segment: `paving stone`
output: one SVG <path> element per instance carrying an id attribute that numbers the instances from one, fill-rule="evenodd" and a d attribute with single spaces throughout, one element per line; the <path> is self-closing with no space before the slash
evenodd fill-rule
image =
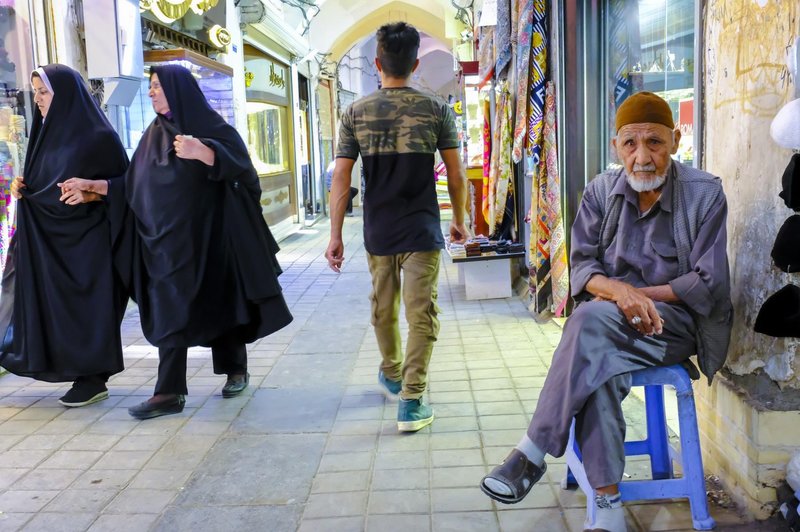
<path id="1" fill-rule="evenodd" d="M 432 514 L 433 532 L 494 532 L 499 530 L 496 518 L 494 512 L 486 511 L 473 511 L 469 512 L 437 513 Z"/>
<path id="2" fill-rule="evenodd" d="M 408 469 L 424 467 L 428 467 L 428 454 L 416 451 L 400 451 L 398 452 L 379 452 L 376 457 L 374 466 L 376 470 L 381 469 Z"/>
<path id="3" fill-rule="evenodd" d="M 104 454 L 99 451 L 56 451 L 38 467 L 42 468 L 63 469 L 78 469 L 85 470 L 92 466 Z"/>
<path id="4" fill-rule="evenodd" d="M 361 516 L 359 517 L 347 517 L 333 518 L 311 519 L 303 519 L 300 527 L 297 532 L 363 532 L 365 518 Z"/>
<path id="5" fill-rule="evenodd" d="M 6 489 L 10 487 L 20 478 L 31 470 L 27 468 L 11 468 L 9 469 L 0 469 L 0 490 Z"/>
<path id="6" fill-rule="evenodd" d="M 368 492 L 363 491 L 361 492 L 331 493 L 323 493 L 310 495 L 306 504 L 303 516 L 303 520 L 316 518 L 331 517 L 358 516 L 364 514 L 367 502 Z"/>
<path id="7" fill-rule="evenodd" d="M 419 468 L 417 469 L 406 469 L 400 474 L 395 470 L 385 469 L 381 470 L 377 468 L 373 473 L 371 486 L 372 492 L 384 490 L 392 491 L 399 490 L 427 490 L 429 487 L 429 468 Z"/>
<path id="8" fill-rule="evenodd" d="M 267 436 L 247 435 L 221 439 L 197 469 L 200 473 L 192 478 L 176 502 L 176 506 L 219 505 L 253 505 L 288 504 L 305 500 L 317 469 L 324 444 L 324 435 L 303 434 L 299 435 L 271 435 Z"/>
<path id="9" fill-rule="evenodd" d="M 37 514 L 31 513 L 8 513 L 4 512 L 0 514 L 0 530 L 11 532 L 19 530 Z"/>
<path id="10" fill-rule="evenodd" d="M 488 472 L 488 467 L 481 465 L 475 466 L 468 466 L 448 467 L 444 468 L 434 467 L 431 471 L 431 488 L 451 488 L 462 487 L 477 488 L 481 480 Z"/>
<path id="11" fill-rule="evenodd" d="M 491 500 L 477 488 L 431 488 L 432 509 L 434 513 L 445 512 L 478 511 L 492 510 Z"/>
<path id="12" fill-rule="evenodd" d="M 72 512 L 98 514 L 119 492 L 118 490 L 104 490 L 100 489 L 90 490 L 69 488 L 60 492 L 44 509 L 48 512 Z"/>
<path id="13" fill-rule="evenodd" d="M 429 444 L 429 435 L 422 433 L 395 433 L 391 434 L 385 434 L 380 437 L 378 445 L 378 450 L 382 453 L 387 452 L 410 451 L 427 451 Z"/>
<path id="14" fill-rule="evenodd" d="M 154 530 L 176 532 L 184 531 L 189 532 L 216 532 L 232 529 L 246 531 L 266 530 L 265 525 L 271 530 L 280 531 L 292 531 L 296 529 L 303 509 L 297 505 L 288 506 L 261 506 L 253 507 L 219 506 L 195 508 L 170 507 L 155 524 Z"/>
<path id="15" fill-rule="evenodd" d="M 329 437 L 324 453 L 348 452 L 365 451 L 372 451 L 376 449 L 378 438 L 377 434 L 351 435 L 333 435 Z"/>
<path id="16" fill-rule="evenodd" d="M 230 426 L 232 431 L 245 434 L 317 432 L 327 432 L 333 424 L 342 394 L 341 389 L 307 388 L 294 387 L 277 389 L 260 389 L 250 400 Z"/>
<path id="17" fill-rule="evenodd" d="M 55 490 L 31 490 L 27 491 L 19 490 L 8 490 L 0 495 L 0 511 L 6 513 L 24 513 L 37 512 L 60 493 Z"/>
<path id="18" fill-rule="evenodd" d="M 21 479 L 14 483 L 13 489 L 18 490 L 59 490 L 67 488 L 76 479 L 81 475 L 82 471 L 75 469 L 43 469 L 39 468 L 31 471 Z"/>
<path id="19" fill-rule="evenodd" d="M 349 453 L 343 453 L 327 454 L 322 457 L 319 467 L 319 472 L 331 472 L 344 471 L 365 470 L 371 468 L 375 453 L 373 452 L 353 452 Z"/>
<path id="20" fill-rule="evenodd" d="M 80 476 L 71 487 L 81 489 L 98 489 L 102 490 L 109 489 L 121 489 L 128 485 L 131 480 L 138 472 L 138 470 L 106 469 L 105 470 L 97 469 L 90 469 Z"/>
<path id="21" fill-rule="evenodd" d="M 479 434 L 472 432 L 458 432 L 454 433 L 444 433 L 432 434 L 430 438 L 430 447 L 435 453 L 440 450 L 473 449 L 480 448 L 481 442 Z M 434 458 L 434 464 L 436 467 L 436 461 Z M 463 465 L 471 465 L 469 464 L 460 464 Z"/>
<path id="22" fill-rule="evenodd" d="M 370 471 L 345 471 L 345 472 L 325 473 L 318 473 L 314 478 L 311 490 L 311 493 L 333 493 L 355 491 L 366 491 L 369 487 Z"/>
<path id="23" fill-rule="evenodd" d="M 91 513 L 40 513 L 28 522 L 22 530 L 34 532 L 35 531 L 62 532 L 73 532 L 87 529 L 96 518 L 95 514 Z"/>
<path id="24" fill-rule="evenodd" d="M 159 517 L 153 514 L 147 515 L 138 515 L 122 514 L 120 515 L 101 515 L 92 525 L 87 532 L 140 532 L 150 530 L 152 526 Z"/>
<path id="25" fill-rule="evenodd" d="M 115 435 L 95 434 L 78 434 L 62 445 L 62 450 L 83 451 L 106 451 L 110 449 L 120 440 L 120 436 Z"/>
<path id="26" fill-rule="evenodd" d="M 129 485 L 130 488 L 141 489 L 170 490 L 178 490 L 184 488 L 192 474 L 192 470 L 174 470 L 152 469 L 143 469 L 132 480 Z"/>
<path id="27" fill-rule="evenodd" d="M 369 495 L 368 511 L 369 515 L 376 514 L 417 514 L 421 513 L 428 514 L 430 511 L 430 495 L 428 490 L 398 490 L 388 491 L 374 491 Z"/>
<path id="28" fill-rule="evenodd" d="M 446 450 L 435 450 L 431 452 L 431 458 L 433 467 L 469 466 L 472 465 L 483 465 L 483 455 L 480 449 L 450 449 Z"/>
<path id="29" fill-rule="evenodd" d="M 10 450 L 0 453 L 0 468 L 31 468 L 35 467 L 52 455 L 53 451 L 47 450 Z"/>
<path id="30" fill-rule="evenodd" d="M 370 515 L 367 517 L 366 532 L 430 532 L 430 516 L 426 513 L 423 515 L 401 514 L 393 515 L 389 514 L 385 515 Z"/>

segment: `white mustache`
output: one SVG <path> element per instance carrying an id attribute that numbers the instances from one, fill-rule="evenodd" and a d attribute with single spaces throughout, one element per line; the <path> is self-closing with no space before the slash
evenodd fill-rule
<path id="1" fill-rule="evenodd" d="M 641 165 L 635 164 L 633 168 L 633 172 L 653 172 L 656 170 L 656 166 L 652 163 L 645 165 Z"/>

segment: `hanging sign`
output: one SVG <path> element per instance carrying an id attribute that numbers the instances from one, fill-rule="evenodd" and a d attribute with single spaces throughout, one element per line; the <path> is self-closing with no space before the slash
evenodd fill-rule
<path id="1" fill-rule="evenodd" d="M 247 90 L 268 93 L 277 96 L 288 97 L 288 89 L 289 77 L 287 67 L 283 65 L 265 58 L 247 57 L 245 60 L 245 82 Z"/>

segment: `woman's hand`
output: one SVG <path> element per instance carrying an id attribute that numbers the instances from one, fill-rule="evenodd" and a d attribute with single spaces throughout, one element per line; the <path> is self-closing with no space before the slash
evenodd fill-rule
<path id="1" fill-rule="evenodd" d="M 108 194 L 108 183 L 105 179 L 93 180 L 86 179 L 75 177 L 73 177 L 61 183 L 56 184 L 62 189 L 62 202 L 63 200 L 63 195 L 73 191 L 79 191 L 88 192 L 104 196 Z"/>
<path id="2" fill-rule="evenodd" d="M 199 140 L 189 135 L 176 135 L 174 143 L 175 153 L 180 158 L 198 160 L 209 166 L 213 166 L 215 161 L 215 152 Z"/>
<path id="3" fill-rule="evenodd" d="M 97 201 L 101 201 L 102 197 L 98 193 L 84 191 L 76 189 L 73 189 L 67 192 L 64 192 L 62 187 L 62 194 L 59 200 L 68 205 L 75 205 Z"/>
<path id="4" fill-rule="evenodd" d="M 21 199 L 22 197 L 20 191 L 20 189 L 26 188 L 26 186 L 23 182 L 23 178 L 24 177 L 20 176 L 13 179 L 10 184 L 10 191 L 13 197 L 17 199 Z"/>

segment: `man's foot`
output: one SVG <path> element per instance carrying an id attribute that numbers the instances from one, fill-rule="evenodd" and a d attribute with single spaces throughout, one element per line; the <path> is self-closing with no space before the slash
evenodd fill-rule
<path id="1" fill-rule="evenodd" d="M 232 398 L 242 393 L 247 387 L 249 383 L 249 373 L 243 373 L 245 374 L 229 375 L 225 385 L 222 390 L 222 396 L 225 398 Z"/>
<path id="2" fill-rule="evenodd" d="M 134 418 L 143 420 L 182 412 L 185 404 L 185 396 L 176 394 L 159 394 L 139 404 L 128 409 L 129 414 Z"/>
<path id="3" fill-rule="evenodd" d="M 584 525 L 587 529 L 594 531 L 619 532 L 627 532 L 624 510 L 620 493 L 611 495 L 607 494 L 596 494 L 595 499 L 596 510 L 594 523 L 585 522 Z"/>
<path id="4" fill-rule="evenodd" d="M 482 491 L 492 499 L 505 504 L 513 504 L 522 500 L 529 492 L 534 484 L 541 479 L 547 468 L 545 463 L 540 467 L 533 463 L 519 450 L 514 448 L 504 461 L 483 478 L 480 485 Z"/>
<path id="5" fill-rule="evenodd" d="M 105 383 L 80 379 L 75 381 L 71 389 L 57 401 L 62 405 L 68 407 L 80 407 L 95 403 L 107 399 L 109 396 Z"/>
<path id="6" fill-rule="evenodd" d="M 402 381 L 396 381 L 388 379 L 382 371 L 379 371 L 378 376 L 378 381 L 381 386 L 382 391 L 388 400 L 392 401 L 396 401 L 399 399 L 399 395 L 402 388 Z"/>
<path id="7" fill-rule="evenodd" d="M 400 399 L 398 407 L 398 415 L 397 420 L 398 430 L 402 432 L 415 432 L 432 423 L 434 419 L 434 413 L 432 407 L 424 403 L 422 398 L 408 400 Z"/>

